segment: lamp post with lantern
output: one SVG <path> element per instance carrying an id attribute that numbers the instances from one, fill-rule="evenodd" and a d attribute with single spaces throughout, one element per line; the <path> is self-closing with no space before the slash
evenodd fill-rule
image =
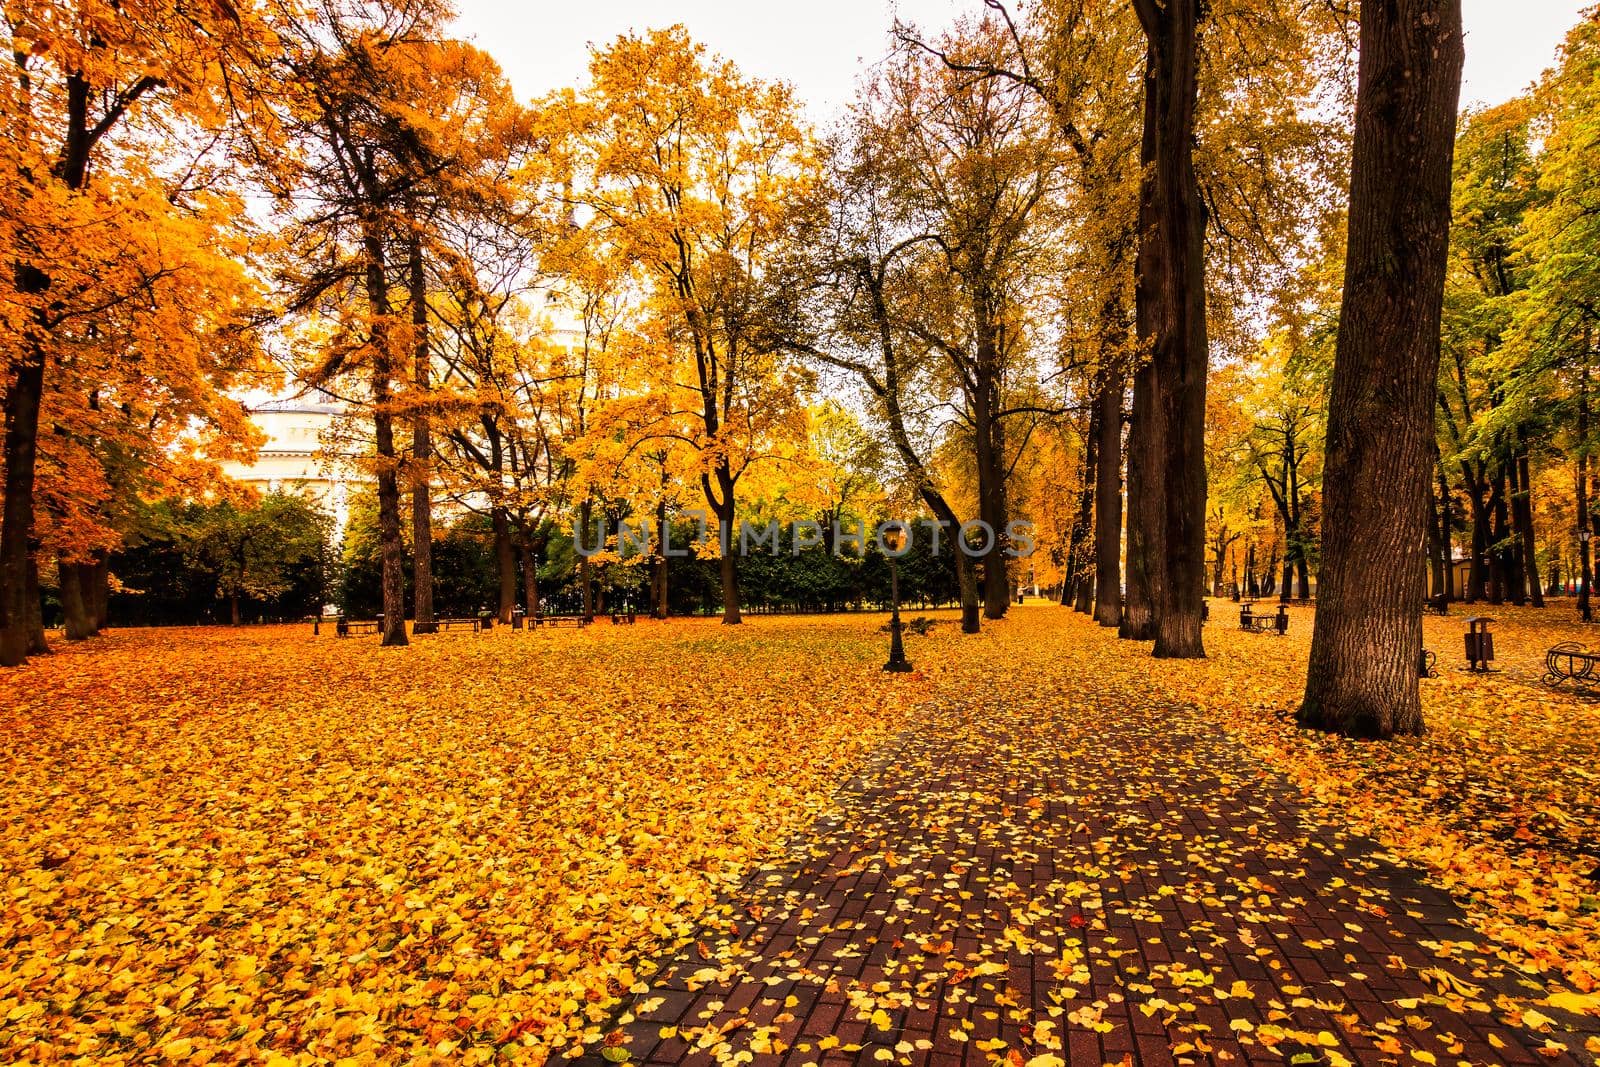
<path id="1" fill-rule="evenodd" d="M 889 657 L 882 670 L 894 672 L 908 672 L 913 669 L 904 652 L 898 583 L 898 558 L 906 549 L 906 529 L 900 524 L 886 524 L 879 532 L 880 545 L 889 563 L 891 575 L 891 619 L 890 624 L 891 640 Z"/>

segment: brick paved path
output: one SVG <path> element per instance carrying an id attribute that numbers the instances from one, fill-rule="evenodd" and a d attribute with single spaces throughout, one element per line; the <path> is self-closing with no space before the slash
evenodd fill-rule
<path id="1" fill-rule="evenodd" d="M 844 791 L 838 812 L 796 847 L 794 862 L 760 872 L 701 940 L 670 961 L 628 1008 L 613 1035 L 634 1062 L 895 1063 L 952 1067 L 1010 1061 L 1011 1065 L 1221 1063 L 1580 1063 L 1536 1033 L 1504 994 L 1539 989 L 1480 952 L 1449 899 L 1383 859 L 1369 842 L 1312 822 L 1282 781 L 1249 762 L 1186 709 L 1101 706 L 999 679 L 969 705 L 929 711 Z"/>

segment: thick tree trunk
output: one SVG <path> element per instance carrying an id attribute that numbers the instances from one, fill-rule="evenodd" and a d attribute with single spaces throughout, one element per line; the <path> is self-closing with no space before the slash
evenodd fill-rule
<path id="1" fill-rule="evenodd" d="M 85 581 L 86 606 L 91 614 L 91 621 L 97 634 L 109 627 L 109 561 L 105 551 L 98 551 L 86 574 Z"/>
<path id="2" fill-rule="evenodd" d="M 233 593 L 229 595 L 230 613 L 230 625 L 237 627 L 242 625 L 242 614 L 240 597 L 238 593 Z"/>
<path id="3" fill-rule="evenodd" d="M 1154 71 L 1153 226 L 1142 230 L 1138 262 L 1139 284 L 1146 294 L 1148 313 L 1141 320 L 1155 373 L 1155 403 L 1162 415 L 1164 480 L 1161 552 L 1157 564 L 1165 572 L 1153 591 L 1156 634 L 1154 656 L 1165 658 L 1204 657 L 1201 621 L 1204 595 L 1206 486 L 1204 428 L 1208 349 L 1205 313 L 1204 242 L 1206 215 L 1193 165 L 1202 0 L 1168 0 L 1158 7 L 1152 0 L 1135 0 L 1149 45 L 1147 58 Z"/>
<path id="4" fill-rule="evenodd" d="M 413 539 L 413 600 L 416 629 L 420 632 L 434 632 L 433 579 L 431 564 L 431 429 L 429 416 L 425 410 L 417 410 L 413 417 L 412 463 L 410 472 Z M 414 341 L 413 385 L 420 394 L 430 390 L 431 360 L 428 334 L 427 295 L 420 236 L 413 231 L 409 241 L 408 283 Z"/>
<path id="5" fill-rule="evenodd" d="M 1424 731 L 1418 685 L 1427 493 L 1435 435 L 1434 410 L 1451 205 L 1451 171 L 1463 51 L 1460 0 L 1391 0 L 1361 5 L 1359 71 L 1345 282 L 1328 414 L 1324 500 L 1323 560 L 1305 696 L 1297 717 L 1301 724 L 1353 736 L 1381 738 Z"/>
<path id="6" fill-rule="evenodd" d="M 85 601 L 82 579 L 84 569 L 78 564 L 61 557 L 57 564 L 59 593 L 63 612 L 66 638 L 70 641 L 80 641 L 92 636 L 94 632 L 88 607 Z"/>
<path id="7" fill-rule="evenodd" d="M 3 512 L 0 516 L 0 666 L 15 666 L 25 661 L 29 645 L 28 569 L 31 555 L 38 420 L 43 388 L 45 354 L 39 344 L 29 344 L 20 359 L 5 397 L 4 484 Z"/>
<path id="8" fill-rule="evenodd" d="M 1114 370 L 1104 375 L 1099 395 L 1099 434 L 1095 480 L 1095 592 L 1094 615 L 1100 626 L 1119 627 L 1122 615 L 1121 564 L 1122 497 L 1121 475 L 1123 382 L 1120 374 Z"/>
<path id="9" fill-rule="evenodd" d="M 505 508 L 497 506 L 491 509 L 491 522 L 494 544 L 498 594 L 496 612 L 497 622 L 503 625 L 511 625 L 516 603 L 516 591 L 517 575 L 508 513 Z"/>
<path id="10" fill-rule="evenodd" d="M 373 322 L 371 386 L 376 458 L 376 483 L 379 506 L 379 532 L 382 564 L 383 646 L 403 646 L 408 644 L 404 588 L 404 552 L 400 518 L 399 459 L 395 444 L 391 407 L 393 377 L 390 329 L 390 305 L 387 287 L 383 241 L 375 218 L 364 221 L 365 283 L 366 295 Z"/>
<path id="11" fill-rule="evenodd" d="M 985 618 L 1002 619 L 1009 610 L 1011 595 L 1005 537 L 1006 514 L 1003 439 L 998 419 L 993 418 L 997 400 L 993 393 L 995 371 L 982 369 L 997 364 L 998 355 L 986 355 L 979 351 L 979 387 L 974 403 L 976 409 L 974 429 L 980 518 L 987 527 L 988 548 L 981 556 L 983 564 L 983 613 Z"/>

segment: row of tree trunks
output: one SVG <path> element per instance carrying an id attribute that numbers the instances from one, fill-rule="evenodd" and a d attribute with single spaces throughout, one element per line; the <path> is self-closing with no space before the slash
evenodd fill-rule
<path id="1" fill-rule="evenodd" d="M 1424 592 L 1427 501 L 1433 466 L 1441 316 L 1451 215 L 1451 180 L 1463 47 L 1460 0 L 1388 0 L 1360 7 L 1359 65 L 1345 277 L 1328 414 L 1324 492 L 1323 560 L 1305 694 L 1297 717 L 1300 724 L 1353 736 L 1381 738 L 1424 731 L 1416 667 L 1422 651 L 1421 606 Z"/>

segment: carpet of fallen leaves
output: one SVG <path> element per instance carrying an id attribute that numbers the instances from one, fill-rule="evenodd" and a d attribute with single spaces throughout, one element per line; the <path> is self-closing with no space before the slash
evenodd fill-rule
<path id="1" fill-rule="evenodd" d="M 1305 734 L 1286 721 L 1301 684 L 1311 612 L 1297 608 L 1288 638 L 1237 632 L 1228 605 L 1216 605 L 1204 663 L 1157 663 L 1060 608 L 1029 605 L 974 640 L 945 625 L 908 640 L 916 674 L 884 676 L 881 618 L 758 619 L 735 631 L 705 620 L 541 633 L 446 634 L 397 651 L 292 629 L 123 631 L 0 676 L 0 723 L 9 741 L 0 763 L 0 1057 L 10 1061 L 317 1061 L 352 1056 L 458 1061 L 566 1051 L 597 1037 L 620 997 L 646 988 L 650 959 L 691 937 L 708 909 L 828 807 L 836 788 L 923 706 L 1015 674 L 1069 694 L 1101 683 L 1130 700 L 1189 704 L 1240 752 L 1292 780 L 1321 813 L 1425 868 L 1458 899 L 1508 963 L 1566 998 L 1594 993 L 1600 974 L 1594 850 L 1600 842 L 1600 705 L 1540 687 L 1544 647 L 1583 636 L 1567 610 L 1496 610 L 1500 674 L 1474 677 L 1460 670 L 1461 616 L 1426 621 L 1441 675 L 1424 683 L 1430 735 L 1382 746 Z"/>
<path id="2" fill-rule="evenodd" d="M 566 1045 L 634 983 L 634 962 L 691 931 L 695 916 L 764 851 L 811 820 L 842 777 L 901 720 L 920 683 L 881 676 L 881 648 L 858 628 L 785 621 L 731 629 L 691 622 L 557 632 L 446 634 L 398 650 L 296 628 L 122 631 L 0 676 L 0 828 L 0 1061 L 87 1057 L 97 1062 L 303 1057 L 307 1062 L 382 1050 L 387 1058 L 466 1057 Z"/>

